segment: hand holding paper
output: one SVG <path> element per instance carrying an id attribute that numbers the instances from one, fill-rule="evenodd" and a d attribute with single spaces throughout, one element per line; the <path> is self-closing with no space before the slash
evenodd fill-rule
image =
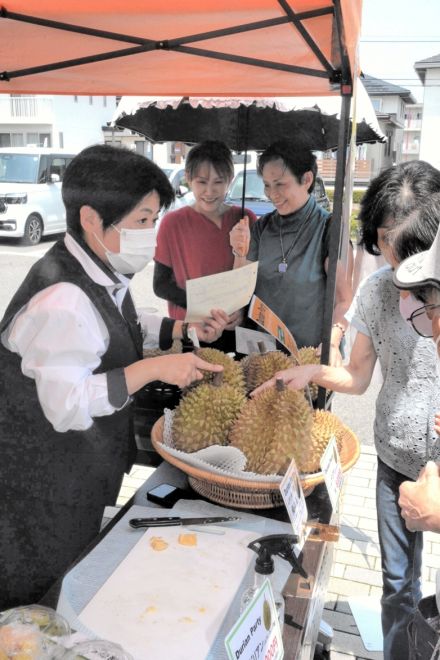
<path id="1" fill-rule="evenodd" d="M 248 304 L 255 288 L 257 276 L 258 262 L 254 262 L 241 268 L 204 277 L 188 280 L 186 284 L 187 300 L 187 311 L 185 321 L 190 322 L 199 322 L 210 316 L 210 310 L 214 308 L 223 310 L 229 316 Z"/>

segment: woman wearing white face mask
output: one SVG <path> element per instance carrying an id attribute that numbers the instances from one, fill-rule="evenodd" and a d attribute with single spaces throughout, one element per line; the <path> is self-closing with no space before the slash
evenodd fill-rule
<path id="1" fill-rule="evenodd" d="M 394 277 L 395 284 L 407 294 L 401 306 L 401 313 L 419 335 L 432 338 L 436 345 L 440 360 L 440 229 L 430 249 L 410 257 L 404 261 L 396 271 Z M 399 504 L 408 529 L 412 531 L 432 531 L 440 533 L 440 463 L 430 460 L 423 469 L 415 482 L 406 481 L 401 484 Z M 428 206 L 428 211 L 440 217 L 440 199 L 434 199 Z M 437 413 L 434 428 L 440 436 L 440 415 Z M 400 236 L 399 241 L 405 242 Z"/>
<path id="2" fill-rule="evenodd" d="M 426 451 L 429 446 L 433 457 L 440 453 L 433 425 L 435 412 L 440 409 L 440 381 L 436 367 L 436 354 L 431 340 L 418 336 L 405 322 L 399 311 L 400 295 L 393 283 L 393 270 L 402 259 L 425 249 L 431 244 L 437 230 L 440 214 L 421 218 L 418 210 L 425 200 L 440 190 L 440 172 L 425 162 L 413 161 L 384 171 L 372 181 L 363 198 L 359 217 L 363 242 L 369 253 L 381 253 L 389 264 L 367 278 L 359 287 L 347 316 L 357 333 L 347 366 L 306 365 L 277 373 L 292 389 L 302 389 L 310 381 L 337 392 L 363 394 L 369 385 L 376 362 L 380 363 L 383 379 L 383 385 L 376 401 L 374 436 L 378 460 L 376 491 L 378 529 L 383 576 L 382 621 L 385 660 L 404 660 L 408 658 L 407 625 L 421 596 L 421 565 L 423 541 L 422 534 L 412 534 L 407 530 L 397 502 L 400 484 L 409 478 L 416 479 L 421 468 L 426 462 Z M 395 236 L 396 231 L 406 234 L 404 250 L 396 251 Z"/>
<path id="3" fill-rule="evenodd" d="M 129 276 L 143 268 L 154 255 L 154 222 L 162 206 L 167 206 L 174 196 L 167 178 L 159 168 L 145 158 L 128 151 L 98 144 L 81 152 L 67 168 L 62 187 L 68 231 L 31 270 L 12 299 L 0 324 L 1 393 L 0 430 L 0 555 L 3 559 L 0 574 L 0 609 L 37 601 L 99 531 L 104 507 L 115 503 L 125 471 L 131 468 L 135 449 L 131 411 L 132 396 L 148 382 L 160 380 L 183 387 L 202 377 L 203 370 L 219 371 L 223 368 L 206 363 L 192 353 L 142 359 L 143 346 L 155 344 L 165 349 L 186 331 L 182 322 L 136 313 L 129 289 Z M 213 310 L 213 317 L 197 327 L 198 336 L 207 342 L 217 339 L 228 319 L 224 313 Z"/>

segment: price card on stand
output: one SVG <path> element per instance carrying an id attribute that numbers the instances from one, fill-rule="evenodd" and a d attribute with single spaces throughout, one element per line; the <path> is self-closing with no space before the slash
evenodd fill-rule
<path id="1" fill-rule="evenodd" d="M 335 436 L 332 436 L 323 455 L 322 455 L 320 463 L 326 485 L 331 503 L 334 512 L 338 512 L 340 496 L 343 483 L 343 474 Z"/>
<path id="2" fill-rule="evenodd" d="M 293 528 L 293 533 L 298 536 L 299 540 L 298 544 L 301 548 L 305 540 L 304 536 L 305 526 L 308 516 L 307 506 L 304 495 L 298 470 L 294 459 L 292 459 L 279 487 L 285 505 Z"/>
<path id="3" fill-rule="evenodd" d="M 235 625 L 225 638 L 225 645 L 229 660 L 282 660 L 284 653 L 282 635 L 270 582 L 267 578 L 254 598 L 245 609 Z"/>

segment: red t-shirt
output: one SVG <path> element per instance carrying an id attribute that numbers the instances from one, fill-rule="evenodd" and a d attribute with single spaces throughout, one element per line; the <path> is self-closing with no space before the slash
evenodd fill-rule
<path id="1" fill-rule="evenodd" d="M 232 269 L 234 260 L 229 240 L 229 233 L 235 224 L 242 218 L 241 207 L 232 206 L 223 214 L 221 228 L 217 227 L 213 222 L 188 205 L 165 215 L 160 224 L 154 260 L 172 269 L 178 286 L 185 290 L 187 280 L 214 274 Z M 186 310 L 169 301 L 168 306 L 170 318 L 181 320 L 185 318 Z M 244 215 L 248 215 L 250 227 L 256 220 L 256 215 L 246 208 Z"/>

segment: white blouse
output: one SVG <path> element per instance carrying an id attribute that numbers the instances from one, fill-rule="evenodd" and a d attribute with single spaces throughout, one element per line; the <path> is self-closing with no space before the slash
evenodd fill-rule
<path id="1" fill-rule="evenodd" d="M 92 426 L 94 417 L 109 415 L 118 410 L 109 403 L 106 373 L 93 374 L 109 344 L 109 333 L 101 316 L 81 288 L 71 283 L 59 283 L 40 291 L 18 312 L 0 338 L 6 348 L 20 355 L 23 374 L 35 380 L 39 400 L 45 415 L 56 431 L 84 430 Z M 116 284 L 107 276 L 70 235 L 66 234 L 64 241 L 67 249 L 80 263 L 88 275 L 97 283 L 104 286 L 120 312 L 123 300 L 129 289 L 129 279 L 117 273 L 121 284 Z M 139 310 L 138 316 L 144 338 L 144 347 L 157 347 L 162 318 Z M 130 401 L 129 396 L 122 407 Z"/>

